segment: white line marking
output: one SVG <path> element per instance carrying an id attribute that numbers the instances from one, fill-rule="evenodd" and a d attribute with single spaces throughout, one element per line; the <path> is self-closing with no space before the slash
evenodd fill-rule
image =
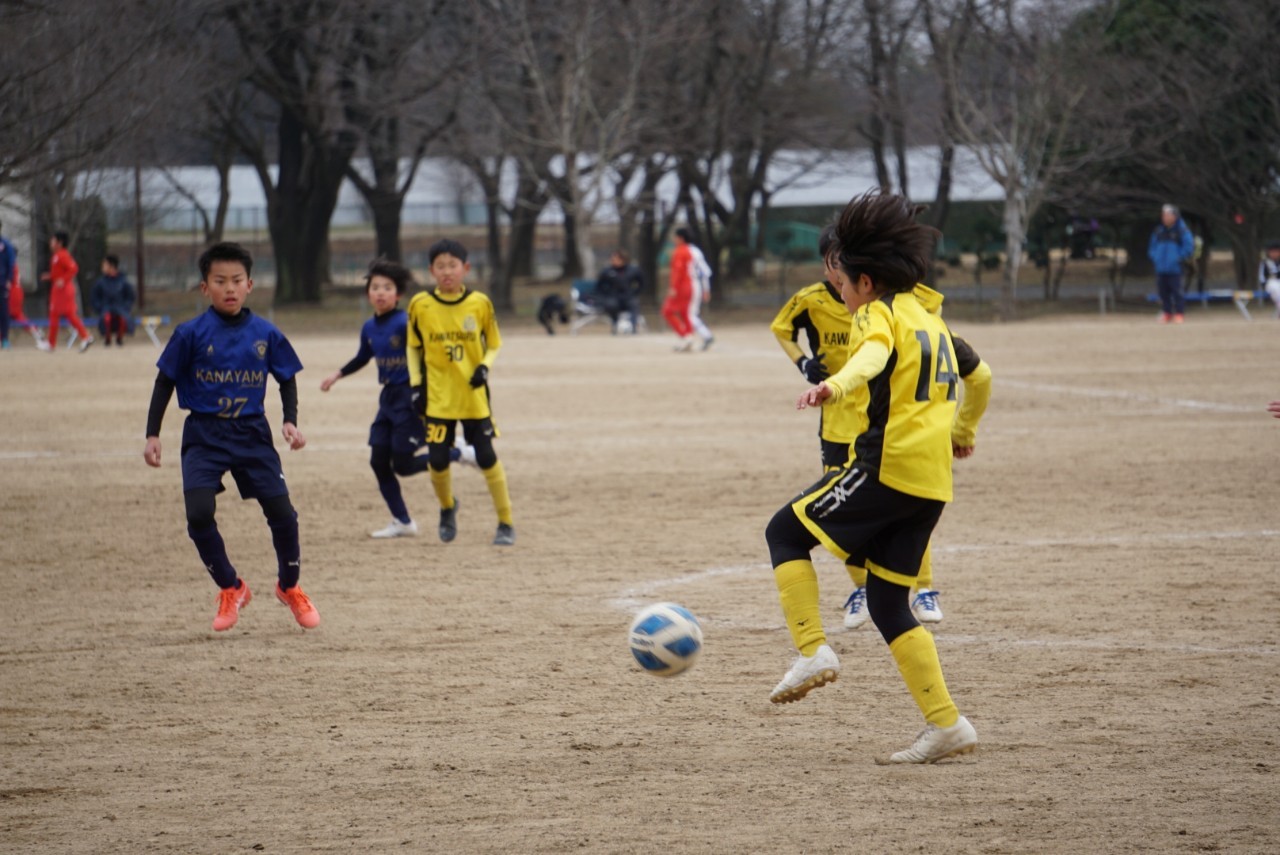
<path id="1" fill-rule="evenodd" d="M 1121 390 L 1069 386 L 1016 380 L 1002 377 L 996 382 L 1001 386 L 1005 386 L 1033 391 L 1076 395 L 1086 397 L 1122 400 L 1215 412 L 1250 414 L 1260 415 L 1265 412 L 1262 407 L 1244 406 L 1180 398 L 1166 398 Z"/>
<path id="2" fill-rule="evenodd" d="M 1216 646 L 1103 638 L 1009 638 L 1000 636 L 952 635 L 943 630 L 934 633 L 941 644 L 1010 648 L 1062 648 L 1121 651 L 1125 650 L 1214 655 L 1280 655 L 1280 646 Z M 1189 532 L 1108 537 L 1056 538 L 989 544 L 960 544 L 935 546 L 934 551 L 940 553 L 956 553 L 1056 546 L 1108 545 L 1113 546 L 1279 537 L 1280 530 L 1263 529 L 1251 531 Z M 615 610 L 633 613 L 667 589 L 683 587 L 716 578 L 769 572 L 770 564 L 761 562 L 748 564 L 710 568 L 674 577 L 647 581 L 624 589 L 606 603 Z M 776 623 L 755 623 L 726 619 L 711 619 L 704 622 L 722 627 L 741 630 L 783 630 L 786 626 Z M 815 565 L 842 568 L 843 564 L 824 554 L 815 559 Z M 827 635 L 840 635 L 850 631 L 836 624 L 827 631 Z"/>

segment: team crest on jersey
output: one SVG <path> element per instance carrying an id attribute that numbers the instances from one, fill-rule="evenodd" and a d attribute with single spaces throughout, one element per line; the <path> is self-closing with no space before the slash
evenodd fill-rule
<path id="1" fill-rule="evenodd" d="M 390 346 L 394 349 L 399 349 L 402 345 L 402 341 L 400 335 L 392 335 L 389 340 Z"/>
<path id="2" fill-rule="evenodd" d="M 474 332 L 477 328 L 477 324 L 474 316 L 469 315 L 465 317 L 462 325 L 464 330 L 468 332 Z"/>
<path id="3" fill-rule="evenodd" d="M 869 325 L 869 313 L 864 310 L 860 310 L 854 315 L 854 320 L 856 325 L 860 331 L 865 331 Z"/>
<path id="4" fill-rule="evenodd" d="M 211 343 L 207 348 L 207 354 L 212 354 L 214 351 L 214 347 Z"/>
<path id="5" fill-rule="evenodd" d="M 265 359 L 268 346 L 267 342 L 263 340 L 259 340 L 254 343 L 254 348 L 257 354 L 260 359 Z"/>

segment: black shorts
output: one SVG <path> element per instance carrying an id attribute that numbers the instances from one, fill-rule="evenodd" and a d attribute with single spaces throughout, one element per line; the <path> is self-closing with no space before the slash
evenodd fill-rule
<path id="1" fill-rule="evenodd" d="M 848 464 L 851 445 L 850 443 L 837 443 L 820 438 L 821 454 L 824 471 L 841 468 Z"/>
<path id="2" fill-rule="evenodd" d="M 426 441 L 430 445 L 444 445 L 451 448 L 455 443 L 457 423 L 461 423 L 466 443 L 474 446 L 481 437 L 492 439 L 498 435 L 491 418 L 475 419 L 444 419 L 427 416 L 425 420 Z"/>
<path id="3" fill-rule="evenodd" d="M 860 564 L 868 560 L 890 574 L 876 573 L 884 578 L 909 585 L 919 571 L 922 557 L 945 505 L 942 501 L 908 495 L 880 483 L 876 474 L 856 465 L 828 473 L 791 503 L 791 507 L 804 526 L 837 557 Z M 905 578 L 899 581 L 891 577 L 895 574 Z"/>

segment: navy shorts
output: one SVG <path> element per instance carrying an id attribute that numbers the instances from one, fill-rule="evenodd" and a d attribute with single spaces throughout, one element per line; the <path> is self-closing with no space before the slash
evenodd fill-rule
<path id="1" fill-rule="evenodd" d="M 184 492 L 205 488 L 221 492 L 225 489 L 222 483 L 224 475 L 230 471 L 243 499 L 269 499 L 288 494 L 280 459 L 273 445 L 271 429 L 265 416 L 228 419 L 202 414 L 191 414 L 184 424 L 181 455 Z"/>
<path id="2" fill-rule="evenodd" d="M 383 386 L 379 401 L 379 409 L 370 429 L 368 445 L 390 447 L 393 454 L 415 454 L 425 446 L 426 435 L 423 420 L 415 411 L 412 404 L 410 386 L 401 384 Z"/>

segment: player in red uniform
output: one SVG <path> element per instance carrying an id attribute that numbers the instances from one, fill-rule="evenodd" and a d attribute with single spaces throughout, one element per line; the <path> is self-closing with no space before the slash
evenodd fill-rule
<path id="1" fill-rule="evenodd" d="M 690 272 L 690 266 L 693 259 L 689 244 L 691 233 L 684 227 L 675 230 L 675 246 L 670 259 L 669 293 L 663 305 L 662 312 L 668 323 L 679 337 L 680 341 L 675 349 L 686 352 L 691 350 L 693 341 L 692 335 L 693 329 L 689 315 L 689 308 L 694 295 L 694 285 Z"/>
<path id="2" fill-rule="evenodd" d="M 41 281 L 51 281 L 49 304 L 50 317 L 48 339 L 51 350 L 56 349 L 58 331 L 61 318 L 66 317 L 81 339 L 80 352 L 87 350 L 96 340 L 85 327 L 78 314 L 76 300 L 76 278 L 79 268 L 67 248 L 69 238 L 66 232 L 60 231 L 51 236 L 49 244 L 52 255 L 49 272 L 41 274 Z"/>
<path id="3" fill-rule="evenodd" d="M 26 329 L 32 336 L 38 349 L 47 351 L 51 349 L 39 328 L 32 324 L 25 314 L 24 309 L 25 294 L 21 286 L 19 265 L 14 264 L 11 283 L 9 291 L 9 314 L 13 325 Z"/>

